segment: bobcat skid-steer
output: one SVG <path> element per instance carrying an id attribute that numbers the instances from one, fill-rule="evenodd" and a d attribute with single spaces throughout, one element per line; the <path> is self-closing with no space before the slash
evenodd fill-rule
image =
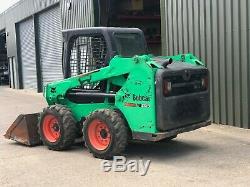
<path id="1" fill-rule="evenodd" d="M 155 141 L 168 140 L 174 138 L 180 133 L 191 131 L 210 124 L 209 72 L 202 62 L 191 54 L 186 54 L 174 56 L 155 56 L 147 54 L 147 47 L 143 32 L 139 29 L 125 28 L 109 28 L 98 27 L 63 31 L 64 42 L 63 69 L 65 80 L 50 83 L 44 87 L 43 93 L 48 105 L 41 113 L 37 114 L 20 115 L 7 132 L 5 137 L 27 145 L 33 146 L 42 143 L 50 149 L 59 151 L 69 148 L 77 138 L 82 137 L 88 149 L 95 157 L 107 159 L 122 153 L 129 142 L 134 140 L 145 141 Z"/>

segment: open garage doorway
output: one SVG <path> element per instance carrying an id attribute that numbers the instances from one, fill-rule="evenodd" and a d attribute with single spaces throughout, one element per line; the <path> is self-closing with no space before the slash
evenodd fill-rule
<path id="1" fill-rule="evenodd" d="M 133 27 L 140 28 L 144 32 L 148 45 L 149 53 L 156 55 L 161 55 L 161 27 L 160 4 L 160 0 L 101 0 L 100 3 L 100 22 L 101 26 L 118 27 Z"/>
<path id="2" fill-rule="evenodd" d="M 1 31 L 0 34 L 0 85 L 9 85 L 9 67 L 7 57 L 6 40 L 6 33 L 5 31 Z"/>

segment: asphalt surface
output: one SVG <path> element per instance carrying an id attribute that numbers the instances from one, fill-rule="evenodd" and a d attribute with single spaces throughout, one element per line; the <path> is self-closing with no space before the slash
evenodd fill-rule
<path id="1" fill-rule="evenodd" d="M 127 159 L 132 160 L 134 159 L 151 160 L 149 170 L 146 176 L 140 176 L 140 174 L 135 172 L 103 172 L 101 168 L 101 160 L 94 158 L 83 145 L 75 145 L 71 150 L 60 152 L 50 151 L 45 146 L 40 146 L 31 148 L 17 144 L 9 140 L 4 139 L 3 135 L 10 124 L 14 121 L 18 114 L 27 113 L 40 112 L 46 105 L 41 94 L 37 94 L 31 91 L 20 91 L 14 90 L 4 87 L 0 87 L 0 186 L 155 186 L 242 186 L 250 186 L 250 131 L 232 127 L 218 125 L 214 125 L 191 132 L 179 135 L 175 140 L 165 143 L 130 144 L 126 152 Z"/>

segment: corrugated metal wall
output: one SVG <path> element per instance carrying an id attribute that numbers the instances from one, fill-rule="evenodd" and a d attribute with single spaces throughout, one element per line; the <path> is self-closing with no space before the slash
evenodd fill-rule
<path id="1" fill-rule="evenodd" d="M 250 128 L 250 65 L 250 11 L 250 0 L 161 0 L 162 20 L 163 54 L 173 55 L 179 53 L 186 53 L 190 52 L 201 58 L 207 65 L 211 74 L 211 97 L 212 101 L 211 116 L 214 122 L 223 124 L 227 124 L 245 128 Z"/>
<path id="2" fill-rule="evenodd" d="M 94 26 L 94 8 L 93 1 L 95 0 L 64 0 L 62 1 L 61 2 L 62 24 L 62 28 L 65 29 L 79 28 L 88 27 Z"/>
<path id="3" fill-rule="evenodd" d="M 99 1 L 97 0 L 22 0 L 0 15 L 0 31 L 4 29 L 8 32 L 7 43 L 8 56 L 10 57 L 16 55 L 16 47 L 15 24 L 26 18 L 55 4 L 60 2 L 61 8 L 62 28 L 65 29 L 94 26 L 95 15 L 94 11 L 97 7 L 96 5 L 94 9 L 94 5 Z M 68 7 L 70 2 L 71 5 L 70 8 Z"/>
<path id="4" fill-rule="evenodd" d="M 62 61 L 62 52 L 63 46 L 62 39 L 62 35 L 61 28 L 62 30 L 61 22 L 60 9 L 58 6 L 43 12 L 38 16 L 38 29 L 39 47 L 40 50 L 39 53 L 41 67 L 42 77 L 42 83 L 44 86 L 49 83 L 55 81 L 62 80 L 63 78 Z"/>
<path id="5" fill-rule="evenodd" d="M 94 4 L 98 2 L 98 0 L 21 0 L 16 4 L 0 15 L 0 31 L 6 28 L 7 36 L 7 47 L 8 57 L 14 57 L 18 60 L 17 56 L 16 29 L 16 25 L 21 21 L 35 15 L 40 12 L 55 5 L 60 3 L 60 9 L 61 7 L 60 16 L 62 20 L 63 26 L 62 24 L 62 29 L 66 29 L 73 28 L 94 26 L 95 22 L 95 14 Z M 21 82 L 17 81 L 17 88 L 21 88 L 22 86 Z M 67 7 L 70 2 L 70 8 Z M 96 5 L 95 8 L 99 9 Z M 19 67 L 16 68 L 20 69 Z"/>
<path id="6" fill-rule="evenodd" d="M 18 41 L 20 49 L 20 57 L 19 59 L 21 63 L 20 64 L 22 67 L 22 80 L 24 89 L 37 89 L 37 71 L 36 64 L 35 43 L 34 21 L 32 18 L 31 18 L 29 19 L 24 21 L 18 24 Z"/>

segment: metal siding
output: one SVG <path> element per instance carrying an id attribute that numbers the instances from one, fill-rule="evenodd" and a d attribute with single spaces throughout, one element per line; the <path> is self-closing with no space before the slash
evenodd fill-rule
<path id="1" fill-rule="evenodd" d="M 51 82 L 63 79 L 62 66 L 62 39 L 61 26 L 60 11 L 59 7 L 55 7 L 57 8 L 50 9 L 45 12 L 41 13 L 38 17 L 39 31 L 38 35 L 39 37 L 40 61 L 42 73 L 42 81 L 43 85 L 45 85 Z"/>
<path id="2" fill-rule="evenodd" d="M 161 33 L 165 32 L 166 30 L 164 29 L 168 28 L 168 19 L 166 18 L 168 18 L 165 14 L 163 18 L 162 16 L 161 23 L 161 25 L 166 25 L 166 28 L 161 27 Z M 162 41 L 166 41 L 163 43 L 162 44 L 162 48 L 166 50 L 168 49 L 168 36 L 164 35 L 162 35 Z M 160 11 L 162 12 L 166 12 L 166 1 L 160 1 L 160 5 L 161 7 Z"/>
<path id="3" fill-rule="evenodd" d="M 25 89 L 36 89 L 37 87 L 36 68 L 35 48 L 35 42 L 34 44 L 35 39 L 34 28 L 34 24 L 33 19 L 29 19 L 19 24 L 19 33 L 20 39 L 19 37 L 20 47 L 20 61 L 22 65 L 22 71 L 23 85 Z"/>
<path id="4" fill-rule="evenodd" d="M 183 39 L 183 0 L 181 0 L 180 3 L 179 3 L 177 8 L 178 12 L 178 25 L 177 23 L 178 29 L 178 46 L 180 52 L 181 50 L 183 54 L 184 49 L 183 51 L 184 46 Z"/>
<path id="5" fill-rule="evenodd" d="M 248 55 L 249 51 L 247 43 L 248 38 L 247 31 L 248 33 L 247 14 L 248 11 L 247 6 L 248 0 L 241 0 L 240 3 L 240 10 L 241 36 L 241 55 L 240 53 L 241 59 L 241 81 L 240 81 L 242 93 L 241 91 L 241 110 L 242 108 L 241 117 L 241 123 L 242 127 L 247 128 L 248 124 L 248 111 L 250 106 L 247 105 L 248 96 L 248 91 L 249 89 L 247 84 L 246 84 L 248 80 L 248 74 L 250 70 L 248 68 L 248 60 L 249 62 Z"/>
<path id="6" fill-rule="evenodd" d="M 13 68 L 14 80 L 14 88 L 18 88 L 18 70 L 17 66 L 16 59 L 15 57 L 12 57 Z"/>
<path id="7" fill-rule="evenodd" d="M 162 17 L 166 21 L 162 20 L 163 50 L 163 55 L 171 55 L 184 52 L 190 52 L 201 58 L 206 63 L 211 75 L 211 117 L 213 122 L 232 125 L 245 128 L 250 128 L 250 68 L 249 64 L 250 56 L 250 14 L 248 10 L 250 9 L 250 4 L 248 0 L 198 0 L 161 0 L 161 4 L 165 6 L 162 9 Z M 178 37 L 175 36 L 178 32 Z"/>
<path id="8" fill-rule="evenodd" d="M 211 26 L 212 34 L 212 54 L 213 59 L 212 60 L 213 66 L 213 70 L 211 70 L 211 76 L 213 80 L 213 93 L 214 103 L 213 103 L 215 107 L 214 108 L 214 112 L 213 114 L 214 118 L 214 122 L 219 123 L 220 119 L 220 114 L 219 95 L 219 66 L 218 59 L 219 55 L 218 40 L 218 21 L 217 16 L 218 18 L 217 3 L 219 1 L 215 0 L 212 0 L 211 8 L 211 14 L 212 22 Z"/>
<path id="9" fill-rule="evenodd" d="M 226 111 L 226 97 L 227 99 L 226 90 L 227 80 L 225 74 L 226 76 L 226 70 L 225 72 L 226 67 L 225 58 L 225 20 L 223 19 L 219 19 L 218 22 L 218 29 L 219 45 L 218 43 L 219 51 L 219 58 L 218 60 L 220 67 L 225 67 L 223 68 L 219 68 L 219 81 L 224 80 L 225 80 L 225 84 L 219 83 L 220 95 L 219 93 L 220 107 L 220 123 L 225 124 L 227 124 L 227 113 L 222 111 Z M 225 5 L 223 1 L 218 1 L 218 16 L 222 18 L 225 18 L 225 9 L 224 5 Z"/>
<path id="10" fill-rule="evenodd" d="M 0 15 L 0 29 L 1 31 L 4 27 L 5 28 L 7 33 L 8 34 L 6 38 L 7 46 L 7 53 L 8 57 L 15 57 L 16 59 L 14 65 L 16 72 L 15 77 L 15 88 L 22 88 L 22 83 L 18 76 L 19 69 L 20 69 L 18 60 L 17 55 L 17 47 L 16 24 L 29 17 L 38 12 L 59 2 L 61 0 L 42 0 L 44 1 L 38 0 L 21 0 Z"/>
<path id="11" fill-rule="evenodd" d="M 206 62 L 207 66 L 210 71 L 210 84 L 211 82 L 210 91 L 210 101 L 212 106 L 214 106 L 214 101 L 213 86 L 213 80 L 211 71 L 213 68 L 213 63 L 212 65 L 213 60 L 212 53 L 212 39 L 211 22 L 211 4 L 210 0 L 206 0 L 205 3 L 205 9 L 206 11 L 204 17 L 205 15 L 205 26 L 206 24 L 205 31 L 206 31 L 205 40 L 202 42 L 205 42 L 206 46 L 206 58 L 204 59 Z M 214 113 L 213 107 L 210 107 L 210 114 L 212 119 L 213 119 Z"/>
<path id="12" fill-rule="evenodd" d="M 239 31 L 240 27 L 239 18 L 240 9 L 239 11 L 239 5 L 238 1 L 233 0 L 233 7 L 232 11 L 233 19 L 233 48 L 234 46 L 233 55 L 233 60 L 234 82 L 234 106 L 235 110 L 234 115 L 234 124 L 237 126 L 241 126 L 241 112 L 240 95 L 241 90 L 240 81 L 240 70 L 241 62 L 240 64 L 241 59 L 240 52 L 240 35 L 241 33 Z"/>
<path id="13" fill-rule="evenodd" d="M 172 10 L 173 12 L 172 0 L 171 1 L 167 1 L 166 4 L 166 6 L 167 10 L 166 10 L 168 22 L 168 29 L 167 27 L 168 31 L 168 42 L 169 46 L 168 51 L 169 54 L 173 54 L 174 52 L 173 31 L 173 17 L 171 15 L 173 14 Z"/>
<path id="14" fill-rule="evenodd" d="M 199 25 L 200 24 L 199 21 L 200 16 L 199 13 L 200 13 L 199 9 L 200 11 L 199 6 L 199 1 L 195 0 L 194 0 L 193 4 L 193 8 L 195 11 L 193 13 L 194 25 L 193 29 L 194 27 L 193 33 L 194 31 L 194 41 L 196 44 L 194 47 L 194 53 L 197 54 L 197 55 L 200 59 L 200 44 L 199 40 L 200 42 Z"/>
<path id="15" fill-rule="evenodd" d="M 10 57 L 9 59 L 9 63 L 10 69 L 9 68 L 10 73 L 11 83 L 11 88 L 17 88 L 18 84 L 17 86 L 17 80 L 18 82 L 17 77 L 17 73 L 16 68 L 15 59 L 14 57 Z"/>
<path id="16" fill-rule="evenodd" d="M 183 0 L 183 10 L 182 8 L 183 14 L 183 21 L 182 19 L 183 27 L 183 53 L 187 53 L 189 51 L 188 48 L 188 24 L 187 17 L 188 13 L 187 6 L 187 1 L 185 0 Z"/>
<path id="17" fill-rule="evenodd" d="M 174 45 L 173 50 L 175 54 L 178 50 L 178 34 L 177 36 L 178 30 L 178 26 L 177 28 L 178 20 L 178 11 L 176 3 L 177 3 L 176 1 L 172 1 L 172 9 L 173 13 L 172 11 L 173 15 L 172 13 L 173 20 L 172 18 L 172 23 L 173 33 L 172 31 L 173 37 L 172 36 L 173 43 L 173 47 Z"/>
<path id="18" fill-rule="evenodd" d="M 20 1 L 1 14 L 0 15 L 0 30 L 4 29 L 5 28 L 8 33 L 7 40 L 7 47 L 8 57 L 16 56 L 17 51 L 16 50 L 16 33 L 15 24 L 38 12 L 59 2 L 61 0 L 20 0 Z"/>
<path id="19" fill-rule="evenodd" d="M 95 22 L 94 21 L 94 9 L 93 0 L 74 0 L 70 1 L 68 0 L 63 0 L 65 1 L 61 1 L 61 5 L 62 23 L 62 28 L 65 29 L 79 28 L 88 27 L 94 26 Z M 69 3 L 71 2 L 71 9 L 68 9 L 68 3 Z"/>
<path id="20" fill-rule="evenodd" d="M 9 71 L 10 83 L 10 87 L 13 88 L 14 88 L 14 75 L 13 62 L 12 58 L 10 58 L 8 59 L 9 63 Z"/>
<path id="21" fill-rule="evenodd" d="M 226 54 L 225 58 L 226 66 L 225 70 L 226 72 L 226 84 L 227 106 L 227 110 L 225 111 L 227 114 L 227 124 L 232 125 L 234 124 L 234 103 L 233 105 L 234 98 L 233 89 L 234 91 L 233 80 L 233 65 L 234 67 L 233 60 L 233 41 L 232 22 L 232 1 L 228 1 L 225 5 L 225 23 L 226 25 L 225 30 L 227 31 L 225 34 L 226 39 L 225 46 L 229 46 L 231 47 L 226 47 Z"/>
<path id="22" fill-rule="evenodd" d="M 249 94 L 250 96 L 250 73 L 248 72 L 247 78 L 248 76 L 248 81 L 244 84 L 248 86 L 248 123 L 250 123 L 250 101 L 249 96 L 250 98 Z M 247 26 L 248 30 L 247 35 L 247 46 L 248 52 L 250 48 L 250 15 L 249 11 L 247 11 Z M 250 10 L 250 3 L 248 0 L 247 2 L 247 10 L 249 10 Z M 250 61 L 250 53 L 249 51 L 248 54 L 248 61 Z M 250 65 L 248 62 L 247 69 L 250 70 Z M 250 125 L 247 126 L 250 128 Z"/>
<path id="23" fill-rule="evenodd" d="M 206 58 L 206 49 L 205 34 L 206 36 L 205 27 L 205 16 L 206 12 L 205 3 L 204 1 L 200 1 L 200 5 L 199 3 L 200 9 L 200 16 L 199 20 L 200 28 L 199 26 L 200 32 L 198 33 L 200 36 L 200 41 L 199 39 L 200 47 L 200 58 L 203 59 L 204 62 Z M 203 41 L 205 42 L 202 42 Z"/>
<path id="24" fill-rule="evenodd" d="M 94 11 L 99 9 L 95 7 L 93 1 L 97 4 L 97 0 L 38 0 L 20 0 L 20 1 L 1 14 L 0 15 L 0 30 L 5 29 L 8 34 L 7 39 L 7 52 L 9 57 L 17 56 L 18 52 L 17 49 L 16 28 L 16 24 L 27 18 L 47 9 L 55 5 L 60 3 L 61 13 L 60 17 L 63 23 L 63 29 L 70 28 L 95 26 L 95 15 Z M 67 2 L 71 1 L 73 8 L 69 11 L 67 8 Z M 17 88 L 22 88 L 22 82 L 19 82 L 18 78 Z M 18 69 L 22 69 L 17 65 L 19 64 L 18 60 L 16 65 Z"/>

